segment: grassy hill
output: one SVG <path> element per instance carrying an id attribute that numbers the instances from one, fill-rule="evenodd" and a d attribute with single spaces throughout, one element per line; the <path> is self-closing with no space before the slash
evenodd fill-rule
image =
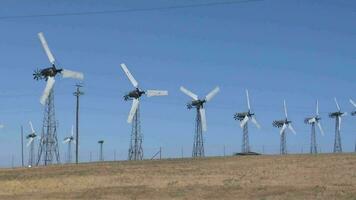
<path id="1" fill-rule="evenodd" d="M 74 165 L 63 165 L 33 168 L 4 169 L 0 170 L 0 199 L 117 199 L 122 200 L 133 199 L 235 199 L 346 199 L 356 199 L 356 154 L 342 154 L 336 155 L 324 154 L 315 156 L 303 155 L 269 156 L 222 157 L 199 159 L 178 159 L 172 160 L 109 162 Z"/>

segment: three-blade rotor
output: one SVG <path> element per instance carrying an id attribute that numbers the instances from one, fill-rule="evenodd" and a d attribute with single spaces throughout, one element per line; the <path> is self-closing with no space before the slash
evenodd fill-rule
<path id="1" fill-rule="evenodd" d="M 235 116 L 235 118 L 239 119 L 239 117 L 245 117 L 241 120 L 240 125 L 240 127 L 243 128 L 249 120 L 258 128 L 260 128 L 260 126 L 255 117 L 255 114 L 253 113 L 251 113 L 251 108 L 249 94 L 248 90 L 246 88 L 246 96 L 248 111 L 247 113 L 237 113 Z"/>
<path id="2" fill-rule="evenodd" d="M 346 112 L 342 112 L 338 102 L 336 98 L 334 98 L 334 101 L 337 108 L 337 112 L 331 113 L 330 116 L 333 117 L 337 118 L 339 122 L 338 125 L 338 129 L 340 132 L 341 128 L 342 117 L 346 116 L 347 114 Z"/>
<path id="3" fill-rule="evenodd" d="M 31 145 L 33 142 L 35 138 L 36 136 L 37 138 L 37 136 L 32 123 L 33 122 L 29 121 L 29 125 L 30 125 L 31 132 L 27 137 L 29 140 L 26 145 L 27 147 Z"/>
<path id="4" fill-rule="evenodd" d="M 217 94 L 220 90 L 220 88 L 218 87 L 216 87 L 206 95 L 206 97 L 202 100 L 199 99 L 198 95 L 195 94 L 182 86 L 181 85 L 180 89 L 182 92 L 191 98 L 192 98 L 192 102 L 190 104 L 189 102 L 189 107 L 196 107 L 198 112 L 199 112 L 200 117 L 202 126 L 202 129 L 205 133 L 207 130 L 206 111 L 205 112 L 204 104 L 207 102 L 211 101 Z"/>
<path id="5" fill-rule="evenodd" d="M 283 133 L 287 128 L 294 134 L 296 134 L 296 132 L 291 123 L 292 123 L 292 122 L 288 120 L 288 114 L 286 102 L 284 99 L 284 105 L 285 119 L 283 123 L 283 125 L 280 131 L 280 134 L 284 134 Z"/>
<path id="6" fill-rule="evenodd" d="M 56 61 L 54 57 L 42 32 L 41 31 L 38 35 L 39 39 L 52 67 L 45 69 L 44 69 L 39 72 L 41 77 L 42 75 L 46 80 L 47 81 L 46 86 L 40 99 L 40 103 L 43 105 L 45 104 L 53 88 L 55 81 L 54 77 L 55 77 L 57 73 L 61 73 L 63 78 L 71 78 L 81 80 L 85 79 L 83 73 L 73 71 L 64 69 L 57 69 L 56 66 Z"/>
<path id="7" fill-rule="evenodd" d="M 322 136 L 324 136 L 324 132 L 320 122 L 321 119 L 319 115 L 319 104 L 317 99 L 316 104 L 316 112 L 314 117 L 307 118 L 305 121 L 305 123 L 312 124 L 316 124 L 318 127 Z"/>
<path id="8" fill-rule="evenodd" d="M 131 124 L 139 106 L 139 102 L 140 97 L 144 94 L 148 97 L 159 96 L 166 96 L 168 95 L 168 91 L 164 90 L 151 90 L 143 91 L 138 88 L 138 83 L 131 73 L 127 67 L 123 62 L 120 66 L 124 72 L 135 89 L 135 90 L 126 95 L 125 99 L 132 99 L 132 104 L 128 117 L 127 122 Z"/>
<path id="9" fill-rule="evenodd" d="M 63 141 L 64 144 L 71 142 L 73 142 L 75 145 L 75 141 L 74 138 L 75 140 L 74 135 L 74 127 L 72 124 L 71 135 L 70 137 L 65 137 Z"/>

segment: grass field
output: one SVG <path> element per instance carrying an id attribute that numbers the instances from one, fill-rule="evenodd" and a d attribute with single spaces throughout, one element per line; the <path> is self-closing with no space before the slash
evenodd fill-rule
<path id="1" fill-rule="evenodd" d="M 199 159 L 186 159 L 126 162 L 110 162 L 74 165 L 66 165 L 34 168 L 28 169 L 0 169 L 0 199 L 116 199 L 120 200 L 133 199 L 246 199 L 333 199 L 356 199 L 356 154 L 344 154 L 336 155 L 326 154 L 314 156 L 305 155 L 269 156 L 222 157 Z"/>

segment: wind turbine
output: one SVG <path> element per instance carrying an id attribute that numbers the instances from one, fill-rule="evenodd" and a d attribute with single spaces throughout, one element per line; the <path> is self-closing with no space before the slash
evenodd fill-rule
<path id="1" fill-rule="evenodd" d="M 273 126 L 279 128 L 281 128 L 280 133 L 280 154 L 285 155 L 283 154 L 287 154 L 286 137 L 286 133 L 287 127 L 293 134 L 297 134 L 292 126 L 292 121 L 289 120 L 288 117 L 286 102 L 284 99 L 284 107 L 285 119 L 279 120 L 277 120 L 273 121 Z"/>
<path id="2" fill-rule="evenodd" d="M 324 132 L 321 125 L 320 121 L 321 119 L 319 115 L 319 104 L 317 99 L 316 104 L 316 112 L 315 116 L 306 118 L 304 121 L 306 124 L 310 124 L 311 126 L 311 141 L 310 154 L 316 154 L 318 153 L 317 149 L 316 134 L 316 125 L 317 125 L 319 129 L 322 136 L 324 136 Z"/>
<path id="3" fill-rule="evenodd" d="M 255 117 L 255 113 L 252 113 L 251 110 L 249 95 L 249 93 L 247 89 L 246 88 L 246 92 L 247 106 L 248 110 L 247 112 L 237 113 L 234 116 L 235 120 L 239 120 L 240 122 L 240 126 L 243 130 L 242 146 L 241 148 L 242 153 L 246 153 L 250 152 L 249 140 L 248 131 L 248 121 L 251 121 L 258 128 L 260 128 L 260 126 Z"/>
<path id="4" fill-rule="evenodd" d="M 71 136 L 65 137 L 63 141 L 63 144 L 68 144 L 67 160 L 67 163 L 71 163 L 72 161 L 72 152 L 71 147 L 72 141 L 75 145 L 76 143 L 75 144 L 74 131 L 74 127 L 72 126 L 71 132 Z"/>
<path id="5" fill-rule="evenodd" d="M 202 133 L 207 131 L 207 125 L 204 104 L 210 101 L 219 91 L 219 87 L 217 87 L 210 92 L 204 99 L 199 99 L 198 96 L 182 86 L 181 85 L 180 89 L 183 93 L 192 98 L 193 100 L 187 104 L 187 108 L 189 109 L 196 108 L 195 133 L 193 147 L 192 157 L 204 157 L 204 142 L 203 135 Z"/>
<path id="6" fill-rule="evenodd" d="M 344 112 L 341 112 L 341 109 L 336 98 L 334 98 L 335 103 L 338 111 L 330 113 L 329 116 L 331 118 L 335 118 L 335 134 L 334 147 L 333 152 L 336 153 L 340 153 L 342 152 L 341 135 L 341 125 L 342 117 L 346 115 L 348 113 Z"/>
<path id="7" fill-rule="evenodd" d="M 356 107 L 356 103 L 351 99 L 349 99 L 350 103 L 354 106 L 355 109 Z M 350 113 L 352 114 L 350 115 L 355 116 L 356 114 L 356 110 Z M 354 152 L 356 152 L 356 142 L 355 140 Z"/>
<path id="8" fill-rule="evenodd" d="M 128 154 L 128 160 L 142 160 L 143 156 L 142 142 L 143 138 L 141 133 L 140 118 L 140 109 L 139 102 L 142 95 L 146 95 L 147 97 L 158 96 L 167 96 L 169 91 L 161 90 L 147 90 L 145 91 L 140 89 L 136 80 L 132 75 L 128 69 L 125 64 L 121 64 L 121 67 L 132 84 L 135 89 L 130 92 L 124 96 L 124 101 L 132 100 L 132 105 L 128 117 L 127 122 L 132 124 L 131 138 L 129 151 Z"/>
<path id="9" fill-rule="evenodd" d="M 26 136 L 26 139 L 28 139 L 28 142 L 26 146 L 30 148 L 29 153 L 29 157 L 28 166 L 31 167 L 35 164 L 35 146 L 34 148 L 35 144 L 34 141 L 37 136 L 32 123 L 33 122 L 29 121 L 30 129 L 31 129 L 31 133 Z"/>
<path id="10" fill-rule="evenodd" d="M 35 80 L 46 80 L 46 85 L 42 95 L 40 99 L 40 103 L 45 106 L 44 118 L 42 132 L 41 137 L 42 139 L 40 143 L 37 164 L 38 165 L 42 158 L 45 165 L 52 164 L 53 160 L 54 155 L 58 164 L 60 162 L 59 155 L 57 135 L 56 131 L 57 129 L 57 122 L 55 118 L 54 97 L 54 92 L 53 88 L 55 83 L 55 78 L 59 73 L 64 78 L 72 78 L 82 80 L 84 79 L 84 75 L 82 73 L 64 69 L 58 67 L 58 63 L 55 59 L 48 45 L 43 33 L 41 31 L 38 36 L 44 50 L 49 60 L 51 67 L 46 68 L 41 70 L 36 70 L 33 75 Z"/>

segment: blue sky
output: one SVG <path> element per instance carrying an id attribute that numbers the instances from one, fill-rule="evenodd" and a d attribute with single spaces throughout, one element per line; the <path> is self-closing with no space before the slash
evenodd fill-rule
<path id="1" fill-rule="evenodd" d="M 343 110 L 350 112 L 352 108 L 348 101 L 349 97 L 356 99 L 354 78 L 356 62 L 356 29 L 354 21 L 356 14 L 356 2 L 342 0 L 274 0 L 205 7 L 97 15 L 2 19 L 3 16 L 9 16 L 145 8 L 212 2 L 218 1 L 196 0 L 115 1 L 82 0 L 70 1 L 32 1 L 4 0 L 0 2 L 0 76 L 0 120 L 7 126 L 0 131 L 1 145 L 0 166 L 9 166 L 13 154 L 18 165 L 20 156 L 20 126 L 24 125 L 25 133 L 29 131 L 28 120 L 32 120 L 37 130 L 41 128 L 43 109 L 38 100 L 46 83 L 33 81 L 32 76 L 33 69 L 47 67 L 49 64 L 37 37 L 38 32 L 44 32 L 50 47 L 63 68 L 79 71 L 85 73 L 84 94 L 81 99 L 81 160 L 88 160 L 91 150 L 95 160 L 99 147 L 96 141 L 104 139 L 105 158 L 110 159 L 115 149 L 119 159 L 126 159 L 131 127 L 126 120 L 131 103 L 123 101 L 122 95 L 133 88 L 118 65 L 124 61 L 143 89 L 168 89 L 170 96 L 146 98 L 141 103 L 141 115 L 145 157 L 149 158 L 162 145 L 165 156 L 180 156 L 182 146 L 185 156 L 190 156 L 193 138 L 195 113 L 185 108 L 189 98 L 179 91 L 179 86 L 183 85 L 202 97 L 217 85 L 222 90 L 207 106 L 208 130 L 205 134 L 206 150 L 207 155 L 221 155 L 224 144 L 228 153 L 240 151 L 241 141 L 241 129 L 233 118 L 233 113 L 247 110 L 244 88 L 249 88 L 252 106 L 262 127 L 260 131 L 250 126 L 250 143 L 253 150 L 260 151 L 264 145 L 266 153 L 277 153 L 279 149 L 279 130 L 271 126 L 273 120 L 283 118 L 283 98 L 287 101 L 290 117 L 297 132 L 296 136 L 288 133 L 287 143 L 290 152 L 308 151 L 310 127 L 303 123 L 304 118 L 315 112 L 315 100 L 319 99 L 323 126 L 326 134 L 323 138 L 318 134 L 318 141 L 323 152 L 332 151 L 334 135 L 334 121 L 326 115 L 336 109 L 332 97 L 337 97 Z M 75 80 L 57 79 L 55 90 L 56 116 L 59 122 L 58 136 L 60 141 L 68 134 L 75 119 L 75 99 L 73 95 Z M 352 151 L 354 147 L 356 127 L 354 118 L 348 116 L 343 119 L 342 130 L 343 151 Z M 63 156 L 66 148 L 61 142 L 60 149 Z"/>

